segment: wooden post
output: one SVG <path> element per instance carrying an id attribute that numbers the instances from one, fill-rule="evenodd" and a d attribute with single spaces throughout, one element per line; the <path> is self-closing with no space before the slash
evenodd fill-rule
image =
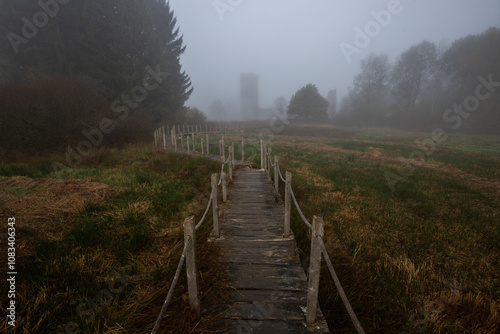
<path id="1" fill-rule="evenodd" d="M 244 162 L 245 160 L 245 155 L 244 146 L 245 142 L 244 144 L 244 139 L 242 136 L 241 143 L 241 158 L 242 156 L 241 161 Z"/>
<path id="2" fill-rule="evenodd" d="M 201 152 L 203 156 L 205 153 L 204 154 L 205 148 L 204 140 L 205 139 L 201 138 Z"/>
<path id="3" fill-rule="evenodd" d="M 206 134 L 206 151 L 208 156 L 210 154 L 209 145 L 209 136 L 210 135 Z"/>
<path id="4" fill-rule="evenodd" d="M 195 138 L 194 133 L 193 131 L 192 136 L 193 151 L 194 152 L 196 152 L 195 142 Z"/>
<path id="5" fill-rule="evenodd" d="M 275 193 L 275 197 L 276 201 L 278 199 L 279 189 L 279 161 L 277 156 L 275 154 L 274 165 L 274 183 Z"/>
<path id="6" fill-rule="evenodd" d="M 232 181 L 233 179 L 233 166 L 231 160 L 232 162 L 232 157 L 234 154 L 232 147 L 229 147 L 229 159 L 228 164 L 229 176 L 229 180 Z"/>
<path id="7" fill-rule="evenodd" d="M 199 295 L 197 274 L 196 255 L 195 247 L 196 245 L 196 236 L 194 216 L 191 216 L 184 221 L 184 241 L 186 248 L 186 268 L 188 288 L 189 300 L 191 308 L 199 315 L 200 313 Z"/>
<path id="8" fill-rule="evenodd" d="M 166 138 L 165 130 L 165 126 L 162 126 L 162 130 L 163 142 L 163 147 L 165 151 L 167 149 Z M 168 127 L 167 128 L 168 130 Z"/>
<path id="9" fill-rule="evenodd" d="M 223 140 L 219 141 L 220 146 L 220 150 L 222 163 L 225 163 L 226 159 L 225 158 L 225 149 L 223 141 L 221 141 Z"/>
<path id="10" fill-rule="evenodd" d="M 184 149 L 184 142 L 183 139 L 184 141 L 183 134 L 183 133 L 180 133 L 180 136 L 181 148 Z"/>
<path id="11" fill-rule="evenodd" d="M 176 146 L 174 142 L 176 140 L 175 137 L 176 133 L 175 135 L 175 127 L 173 127 L 171 133 L 171 138 L 172 146 Z"/>
<path id="12" fill-rule="evenodd" d="M 177 140 L 175 132 L 175 131 L 174 129 L 173 133 L 174 149 L 176 153 L 177 151 Z"/>
<path id="13" fill-rule="evenodd" d="M 284 238 L 289 238 L 290 236 L 290 219 L 291 201 L 291 197 L 292 175 L 290 172 L 286 172 L 285 196 L 285 204 L 284 225 Z"/>
<path id="14" fill-rule="evenodd" d="M 268 182 L 271 183 L 272 181 L 271 175 L 272 163 L 271 152 L 271 148 L 269 148 L 267 153 L 266 154 L 268 166 L 267 169 Z"/>
<path id="15" fill-rule="evenodd" d="M 223 201 L 224 203 L 227 202 L 227 190 L 226 177 L 226 173 L 224 172 L 221 173 L 222 185 Z"/>
<path id="16" fill-rule="evenodd" d="M 235 153 L 234 155 L 234 143 L 235 142 L 231 143 L 231 160 L 230 164 L 231 162 L 233 169 L 235 165 L 234 157 Z"/>
<path id="17" fill-rule="evenodd" d="M 188 134 L 187 139 L 187 153 L 190 154 L 190 148 L 191 150 L 190 143 L 190 138 Z"/>
<path id="18" fill-rule="evenodd" d="M 219 236 L 219 224 L 218 215 L 218 190 L 217 173 L 215 173 L 211 175 L 212 194 L 213 194 L 212 198 L 213 220 L 213 233 L 214 237 L 218 238 Z"/>
<path id="19" fill-rule="evenodd" d="M 265 165 L 264 164 L 264 153 L 263 148 L 264 150 L 263 141 L 261 138 L 260 142 L 261 158 L 261 169 L 264 169 Z"/>
<path id="20" fill-rule="evenodd" d="M 313 216 L 313 223 L 311 241 L 310 261 L 309 268 L 308 290 L 306 312 L 306 323 L 311 326 L 316 320 L 317 305 L 320 275 L 322 250 L 319 242 L 319 238 L 323 238 L 324 232 L 323 219 L 318 216 Z"/>
<path id="21" fill-rule="evenodd" d="M 264 160 L 264 170 L 268 169 L 267 168 L 267 147 L 264 143 L 263 147 L 263 151 L 264 155 L 263 160 L 264 158 L 263 162 Z"/>

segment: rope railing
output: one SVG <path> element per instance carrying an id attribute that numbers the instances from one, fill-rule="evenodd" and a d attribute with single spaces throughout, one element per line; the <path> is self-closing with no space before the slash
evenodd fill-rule
<path id="1" fill-rule="evenodd" d="M 184 247 L 177 269 L 175 273 L 174 278 L 170 287 L 166 298 L 156 322 L 151 334 L 156 334 L 160 328 L 161 322 L 164 317 L 164 316 L 173 296 L 173 293 L 178 282 L 183 265 L 184 265 L 186 253 L 186 247 Z"/>
<path id="2" fill-rule="evenodd" d="M 307 304 L 306 311 L 306 323 L 311 324 L 316 321 L 316 312 L 319 287 L 319 282 L 321 258 L 322 253 L 331 275 L 336 287 L 347 310 L 353 324 L 359 334 L 365 333 L 347 297 L 333 266 L 329 255 L 324 244 L 323 237 L 323 222 L 322 218 L 315 216 L 312 224 L 307 220 L 301 209 L 293 191 L 291 182 L 292 178 L 292 174 L 286 171 L 286 177 L 284 178 L 280 169 L 278 157 L 275 155 L 275 162 L 272 164 L 271 150 L 261 141 L 261 167 L 267 171 L 269 181 L 274 184 L 276 191 L 278 191 L 280 180 L 285 183 L 285 204 L 284 227 L 284 237 L 289 237 L 291 233 L 290 228 L 290 199 L 293 200 L 296 209 L 305 225 L 312 231 L 312 236 L 309 271 Z M 270 170 L 274 166 L 274 180 L 272 180 Z"/>
<path id="3" fill-rule="evenodd" d="M 202 225 L 205 221 L 211 206 L 213 213 L 213 230 L 211 235 L 216 238 L 220 238 L 219 224 L 218 187 L 222 185 L 222 198 L 225 203 L 227 200 L 226 186 L 228 181 L 225 175 L 225 166 L 228 166 L 229 172 L 229 180 L 232 180 L 232 171 L 234 167 L 234 144 L 229 146 L 229 154 L 227 159 L 222 160 L 220 178 L 215 172 L 211 177 L 211 182 L 212 190 L 205 210 L 199 222 L 195 225 L 193 216 L 186 218 L 183 224 L 184 230 L 184 248 L 178 264 L 176 272 L 161 310 L 151 333 L 156 334 L 158 331 L 167 309 L 171 301 L 183 267 L 185 262 L 188 284 L 189 301 L 192 309 L 198 314 L 200 314 L 199 293 L 195 255 L 196 239 L 196 232 Z M 155 143 L 162 138 L 164 142 L 166 137 L 164 137 L 155 131 Z M 171 139 L 176 140 L 175 129 Z M 208 135 L 207 137 L 207 153 L 208 151 Z M 188 142 L 188 148 L 190 147 Z"/>
<path id="4" fill-rule="evenodd" d="M 359 333 L 365 333 L 354 311 L 351 306 L 338 277 L 333 266 L 330 258 L 325 246 L 322 238 L 318 238 L 319 244 L 321 248 L 323 254 L 329 270 L 338 291 L 344 304 L 353 323 Z"/>

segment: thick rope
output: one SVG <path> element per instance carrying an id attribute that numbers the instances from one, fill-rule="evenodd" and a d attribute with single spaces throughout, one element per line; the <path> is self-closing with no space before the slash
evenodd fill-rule
<path id="1" fill-rule="evenodd" d="M 168 306 L 170 303 L 173 296 L 173 293 L 179 279 L 181 270 L 184 264 L 186 255 L 186 247 L 184 247 L 174 278 L 169 290 L 165 301 L 163 305 L 161 310 L 151 334 L 156 334 L 160 328 L 161 322 L 164 316 Z"/>
<path id="2" fill-rule="evenodd" d="M 295 197 L 292 187 L 290 187 L 290 193 L 293 200 L 295 204 L 296 208 L 305 224 L 309 227 L 308 228 L 312 230 L 312 226 L 306 218 L 302 212 Z"/>
<path id="3" fill-rule="evenodd" d="M 338 277 L 332 264 L 330 258 L 323 241 L 322 238 L 318 238 L 321 249 L 328 267 L 337 289 L 345 306 L 354 325 L 356 329 L 359 334 L 363 334 L 365 333 L 355 313 L 351 306 Z"/>
<path id="4" fill-rule="evenodd" d="M 212 204 L 213 197 L 213 193 L 212 191 L 205 211 L 204 214 L 200 220 L 200 222 L 195 226 L 195 230 L 198 230 L 200 226 L 201 226 L 205 219 L 210 208 L 211 202 Z"/>

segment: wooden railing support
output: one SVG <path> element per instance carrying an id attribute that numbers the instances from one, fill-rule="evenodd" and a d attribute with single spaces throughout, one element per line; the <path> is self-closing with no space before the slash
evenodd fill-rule
<path id="1" fill-rule="evenodd" d="M 194 216 L 191 216 L 184 221 L 184 242 L 186 249 L 186 268 L 188 288 L 189 300 L 191 308 L 195 311 L 197 315 L 200 315 L 200 311 L 199 294 L 197 274 L 196 256 L 196 252 L 195 248 L 196 244 L 196 236 Z"/>
<path id="2" fill-rule="evenodd" d="M 209 136 L 210 135 L 206 134 L 206 151 L 208 156 L 210 154 L 209 143 Z"/>
<path id="3" fill-rule="evenodd" d="M 162 133 L 163 139 L 162 137 L 163 141 L 163 147 L 166 151 L 167 147 L 167 143 L 165 131 L 165 126 L 162 126 Z M 167 128 L 168 130 L 168 127 Z"/>
<path id="4" fill-rule="evenodd" d="M 233 170 L 235 166 L 234 147 L 234 143 L 235 142 L 231 143 L 231 152 L 232 152 L 231 157 L 231 161 L 230 163 L 232 164 Z"/>
<path id="5" fill-rule="evenodd" d="M 289 238 L 291 233 L 290 228 L 290 223 L 291 201 L 291 191 L 292 175 L 290 172 L 286 172 L 285 196 L 285 204 L 284 225 L 284 238 Z"/>
<path id="6" fill-rule="evenodd" d="M 230 152 L 229 153 L 228 169 L 229 171 L 229 180 L 232 181 L 233 179 L 233 166 L 231 161 L 232 161 L 234 154 L 233 148 L 231 146 L 229 149 Z"/>
<path id="7" fill-rule="evenodd" d="M 261 158 L 260 161 L 261 159 L 261 169 L 264 169 L 265 168 L 264 159 L 264 146 L 262 138 L 260 141 Z"/>
<path id="8" fill-rule="evenodd" d="M 267 174 L 268 182 L 271 183 L 272 181 L 271 174 L 272 164 L 271 151 L 271 147 L 269 147 L 266 153 L 267 163 Z"/>
<path id="9" fill-rule="evenodd" d="M 279 160 L 277 156 L 275 154 L 274 165 L 274 183 L 275 197 L 276 201 L 278 199 L 279 189 Z"/>
<path id="10" fill-rule="evenodd" d="M 193 131 L 192 134 L 192 138 L 193 152 L 196 152 L 195 140 L 195 136 Z"/>
<path id="11" fill-rule="evenodd" d="M 314 324 L 316 320 L 318 297 L 320 274 L 322 251 L 318 238 L 323 238 L 324 232 L 323 219 L 318 216 L 313 216 L 311 243 L 310 260 L 309 269 L 308 290 L 306 312 L 306 323 L 310 325 Z"/>
<path id="12" fill-rule="evenodd" d="M 227 202 L 227 189 L 226 178 L 226 174 L 227 173 L 223 172 L 221 173 L 221 177 L 223 200 L 224 203 Z"/>
<path id="13" fill-rule="evenodd" d="M 242 136 L 241 143 L 241 161 L 244 162 L 245 160 L 245 156 L 244 146 L 245 142 L 244 144 L 244 139 Z"/>
<path id="14" fill-rule="evenodd" d="M 218 194 L 217 174 L 215 173 L 211 175 L 212 192 L 213 196 L 212 197 L 213 220 L 213 236 L 217 238 L 220 236 L 219 231 L 219 223 Z"/>

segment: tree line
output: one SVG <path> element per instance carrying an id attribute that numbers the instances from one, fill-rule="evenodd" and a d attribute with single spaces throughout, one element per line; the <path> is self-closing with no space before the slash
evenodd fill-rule
<path id="1" fill-rule="evenodd" d="M 5 0 L 0 3 L 0 140 L 4 149 L 11 149 L 25 145 L 34 145 L 34 149 L 40 148 L 44 142 L 47 149 L 63 146 L 80 136 L 82 131 L 96 127 L 103 118 L 111 119 L 119 130 L 115 134 L 115 141 L 122 141 L 125 137 L 132 141 L 141 135 L 150 135 L 150 131 L 155 125 L 168 118 L 179 118 L 180 114 L 187 113 L 184 105 L 193 90 L 189 76 L 182 70 L 179 59 L 185 49 L 175 16 L 168 2 L 161 0 L 86 0 L 78 1 L 56 0 Z"/>
<path id="2" fill-rule="evenodd" d="M 341 99 L 339 111 L 333 118 L 334 124 L 353 126 L 386 126 L 423 129 L 447 124 L 463 131 L 499 132 L 500 116 L 500 29 L 490 28 L 479 35 L 470 35 L 455 41 L 449 46 L 444 43 L 437 44 L 427 41 L 414 45 L 404 52 L 391 64 L 386 54 L 371 54 L 361 61 L 361 72 L 355 77 L 347 95 Z M 462 117 L 463 122 L 458 123 L 458 117 Z"/>

